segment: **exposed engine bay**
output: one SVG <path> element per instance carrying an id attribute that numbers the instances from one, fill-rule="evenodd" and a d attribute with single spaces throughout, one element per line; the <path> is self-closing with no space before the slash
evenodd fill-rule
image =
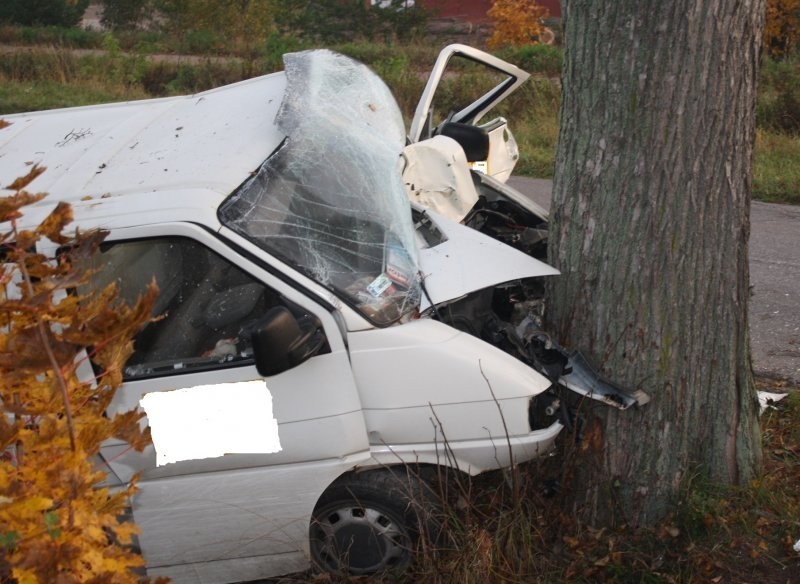
<path id="1" fill-rule="evenodd" d="M 491 198 L 481 193 L 477 202 L 464 219 L 463 223 L 472 228 L 539 260 L 546 261 L 548 228 L 546 220 L 541 219 L 512 201 L 502 199 L 496 196 Z"/>
<path id="2" fill-rule="evenodd" d="M 572 423 L 568 408 L 559 406 L 572 398 L 565 398 L 564 389 L 623 410 L 650 400 L 643 392 L 630 393 L 602 379 L 579 352 L 569 352 L 558 344 L 543 327 L 545 311 L 545 277 L 518 279 L 472 292 L 451 301 L 439 304 L 426 310 L 430 316 L 464 332 L 482 339 L 519 359 L 549 379 L 553 384 L 547 394 L 539 397 L 531 413 L 531 428 L 543 427 L 552 422 L 554 416 L 560 416 L 566 426 Z M 483 184 L 479 176 L 473 173 L 479 197 L 461 223 L 537 259 L 545 260 L 547 253 L 547 218 L 538 216 L 491 185 Z M 418 234 L 433 246 L 439 235 L 422 210 L 414 210 L 413 217 Z"/>

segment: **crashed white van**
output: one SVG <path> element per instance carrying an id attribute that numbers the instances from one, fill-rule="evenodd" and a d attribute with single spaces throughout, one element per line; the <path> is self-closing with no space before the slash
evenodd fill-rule
<path id="1" fill-rule="evenodd" d="M 478 126 L 488 111 L 528 77 L 522 70 L 479 51 L 455 44 L 442 51 L 408 134 L 389 90 L 367 67 L 327 50 L 286 55 L 286 71 L 191 96 L 6 116 L 10 125 L 0 131 L 0 177 L 22 176 L 33 162 L 48 168 L 29 188 L 51 196 L 28 210 L 22 220 L 35 225 L 61 200 L 73 203 L 76 228 L 111 231 L 97 259 L 96 286 L 117 279 L 124 294 L 133 299 L 155 276 L 161 292 L 154 313 L 164 317 L 141 330 L 112 410 L 145 409 L 155 445 L 139 454 L 122 443 L 106 443 L 101 456 L 111 484 L 122 484 L 141 471 L 140 491 L 131 504 L 149 574 L 170 576 L 178 582 L 234 582 L 303 570 L 313 563 L 325 570 L 367 574 L 405 566 L 408 562 L 421 519 L 408 500 L 431 467 L 447 467 L 471 474 L 510 466 L 546 453 L 569 416 L 560 393 L 569 389 L 626 409 L 637 399 L 597 378 L 578 355 L 567 355 L 540 330 L 543 279 L 558 273 L 544 262 L 547 213 L 504 184 L 517 158 L 516 145 L 502 117 Z M 431 113 L 436 86 L 453 57 L 486 67 L 498 76 L 498 85 L 439 122 Z"/>

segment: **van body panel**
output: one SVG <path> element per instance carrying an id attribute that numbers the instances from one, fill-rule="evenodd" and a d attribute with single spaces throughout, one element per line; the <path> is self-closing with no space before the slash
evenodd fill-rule
<path id="1" fill-rule="evenodd" d="M 11 125 L 0 134 L 0 171 L 4 178 L 26 175 L 32 164 L 41 164 L 49 169 L 30 184 L 30 189 L 49 193 L 53 200 L 77 201 L 87 195 L 94 196 L 179 191 L 189 189 L 208 189 L 225 197 L 254 171 L 285 137 L 274 125 L 273 120 L 281 101 L 285 86 L 285 75 L 277 73 L 193 95 L 132 102 L 71 108 L 3 116 Z"/>

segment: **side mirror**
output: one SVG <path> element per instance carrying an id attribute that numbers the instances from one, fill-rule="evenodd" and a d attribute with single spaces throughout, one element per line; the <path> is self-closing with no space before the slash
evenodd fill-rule
<path id="1" fill-rule="evenodd" d="M 482 128 L 470 124 L 454 122 L 445 122 L 438 130 L 437 134 L 449 137 L 459 143 L 464 151 L 468 162 L 482 161 L 488 159 L 490 148 L 490 142 L 488 133 Z"/>
<path id="2" fill-rule="evenodd" d="M 303 328 L 289 309 L 284 306 L 278 306 L 269 310 L 262 321 L 254 329 L 251 336 L 257 371 L 264 376 L 273 376 L 299 365 L 318 353 L 325 343 L 325 336 L 317 319 L 311 319 Z"/>

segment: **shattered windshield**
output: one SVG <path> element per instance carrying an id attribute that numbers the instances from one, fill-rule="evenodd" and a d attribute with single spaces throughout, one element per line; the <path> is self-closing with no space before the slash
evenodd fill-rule
<path id="1" fill-rule="evenodd" d="M 386 85 L 366 66 L 329 50 L 316 50 L 284 55 L 287 88 L 275 122 L 287 137 L 279 149 L 267 158 L 256 174 L 229 197 L 220 208 L 220 221 L 332 290 L 376 324 L 386 325 L 418 306 L 420 291 L 414 235 L 409 205 L 401 178 L 400 156 L 405 145 L 405 130 L 400 110 Z"/>

